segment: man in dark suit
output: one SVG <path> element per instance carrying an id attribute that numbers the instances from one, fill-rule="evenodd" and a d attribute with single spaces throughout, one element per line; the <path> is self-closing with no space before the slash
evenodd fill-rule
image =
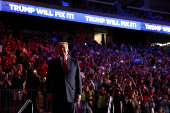
<path id="1" fill-rule="evenodd" d="M 48 66 L 46 81 L 47 98 L 52 102 L 52 105 L 53 113 L 61 112 L 66 113 L 75 113 L 75 102 L 79 102 L 81 98 L 82 90 L 82 86 L 80 73 L 78 61 L 76 59 L 68 57 L 68 43 L 66 42 L 59 42 L 57 46 L 57 51 L 59 55 L 59 57 L 55 59 L 50 60 Z"/>
<path id="2" fill-rule="evenodd" d="M 89 107 L 88 102 L 84 100 L 80 100 L 80 102 L 77 102 L 76 105 L 76 113 L 90 113 L 90 111 Z"/>

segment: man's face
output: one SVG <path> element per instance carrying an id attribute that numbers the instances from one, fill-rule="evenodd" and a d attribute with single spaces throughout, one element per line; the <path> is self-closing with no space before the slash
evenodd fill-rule
<path id="1" fill-rule="evenodd" d="M 8 73 L 5 74 L 5 79 L 8 79 Z"/>
<path id="2" fill-rule="evenodd" d="M 149 86 L 152 86 L 152 82 L 149 82 Z"/>
<path id="3" fill-rule="evenodd" d="M 156 76 L 157 80 L 160 80 L 160 76 Z"/>
<path id="4" fill-rule="evenodd" d="M 117 84 L 117 79 L 114 79 L 113 82 L 115 84 Z"/>
<path id="5" fill-rule="evenodd" d="M 134 98 L 135 93 L 133 92 L 131 92 L 130 95 L 131 98 Z"/>
<path id="6" fill-rule="evenodd" d="M 149 89 L 149 94 L 153 94 L 154 92 L 154 90 L 153 89 Z"/>
<path id="7" fill-rule="evenodd" d="M 163 113 L 163 108 L 161 107 L 159 107 L 159 113 Z"/>
<path id="8" fill-rule="evenodd" d="M 168 80 L 167 78 L 164 82 L 164 83 L 168 84 Z"/>
<path id="9" fill-rule="evenodd" d="M 118 98 L 121 94 L 120 91 L 116 91 L 116 95 Z"/>
<path id="10" fill-rule="evenodd" d="M 140 79 L 140 83 L 143 83 L 145 81 L 142 79 Z"/>
<path id="11" fill-rule="evenodd" d="M 65 58 L 68 54 L 68 48 L 66 44 L 60 44 L 58 47 L 57 51 L 62 58 Z"/>
<path id="12" fill-rule="evenodd" d="M 95 79 L 95 74 L 94 75 L 93 73 L 92 78 Z"/>
<path id="13" fill-rule="evenodd" d="M 105 80 L 103 80 L 103 84 L 107 84 L 107 81 Z"/>
<path id="14" fill-rule="evenodd" d="M 85 87 L 85 91 L 89 91 L 89 87 Z"/>
<path id="15" fill-rule="evenodd" d="M 21 71 L 19 69 L 18 74 L 19 75 L 21 75 Z"/>
<path id="16" fill-rule="evenodd" d="M 105 94 L 105 90 L 103 88 L 101 91 L 102 94 Z"/>

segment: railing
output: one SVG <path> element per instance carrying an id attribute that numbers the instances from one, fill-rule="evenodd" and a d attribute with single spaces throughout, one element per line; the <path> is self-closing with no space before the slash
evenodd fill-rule
<path id="1" fill-rule="evenodd" d="M 170 22 L 170 13 L 166 12 L 159 11 L 148 9 L 139 8 L 135 7 L 127 6 L 128 7 L 124 9 L 124 13 L 125 11 L 128 15 L 129 13 L 129 16 L 140 18 L 148 19 L 153 20 L 162 21 L 166 22 Z"/>
<path id="2" fill-rule="evenodd" d="M 111 95 L 109 100 L 107 113 L 114 113 L 114 108 L 113 97 Z M 123 105 L 121 100 L 120 102 L 120 112 L 122 113 L 123 109 Z M 112 112 L 111 110 L 112 107 Z M 117 103 L 116 102 L 116 104 L 117 104 Z"/>
<path id="3" fill-rule="evenodd" d="M 88 1 L 97 3 L 109 5 L 111 6 L 116 5 L 115 3 L 103 2 L 104 1 L 92 0 L 86 0 Z"/>
<path id="4" fill-rule="evenodd" d="M 32 113 L 33 113 L 33 104 L 31 100 L 29 99 L 28 99 L 19 111 L 18 113 L 22 113 L 23 110 L 24 112 L 24 110 L 31 101 L 32 107 Z"/>
<path id="5" fill-rule="evenodd" d="M 22 113 L 27 112 L 25 111 L 30 111 L 31 113 L 31 107 L 29 103 L 32 102 L 33 107 L 32 110 L 34 107 L 34 110 L 38 110 L 39 104 L 39 99 L 38 90 L 36 89 L 24 89 L 26 90 L 18 89 L 0 89 L 0 111 L 1 113 L 12 112 L 12 113 L 15 112 L 21 113 L 19 112 L 17 111 L 23 111 Z M 24 106 L 22 107 L 22 106 L 24 103 Z M 22 109 L 20 109 L 21 107 L 23 108 Z"/>
<path id="6" fill-rule="evenodd" d="M 170 15 L 170 13 L 166 12 L 159 11 L 148 9 L 139 8 L 130 6 L 127 6 L 127 8 L 132 9 L 138 10 L 142 10 L 146 11 L 155 12 L 159 13 L 166 14 Z"/>
<path id="7" fill-rule="evenodd" d="M 110 109 L 111 110 L 111 107 L 112 107 L 113 97 L 111 95 L 109 100 L 109 103 L 108 103 L 108 110 L 107 113 L 111 113 Z M 114 108 L 113 108 L 113 113 L 114 113 Z M 113 106 L 114 107 L 114 106 Z"/>

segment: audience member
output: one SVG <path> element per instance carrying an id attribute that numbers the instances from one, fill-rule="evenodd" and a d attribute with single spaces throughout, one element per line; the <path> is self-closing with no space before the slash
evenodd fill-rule
<path id="1" fill-rule="evenodd" d="M 91 110 L 95 113 L 101 110 L 106 110 L 109 97 L 113 97 L 112 107 L 113 106 L 116 113 L 130 111 L 135 113 L 138 112 L 142 113 L 146 111 L 147 112 L 163 112 L 168 113 L 169 111 L 170 86 L 170 82 L 168 77 L 170 64 L 169 66 L 170 47 L 163 50 L 158 46 L 147 46 L 140 44 L 132 44 L 122 43 L 120 47 L 116 43 L 112 43 L 111 48 L 105 46 L 99 45 L 96 41 L 92 42 L 92 37 L 89 35 L 84 39 L 78 32 L 77 35 L 70 34 L 68 41 L 69 45 L 69 57 L 75 57 L 79 62 L 80 70 L 82 77 L 83 90 L 82 94 L 82 100 L 86 100 Z M 0 56 L 0 88 L 6 91 L 12 89 L 18 89 L 18 91 L 14 92 L 12 96 L 12 101 L 14 108 L 17 107 L 19 108 L 21 103 L 15 104 L 17 100 L 21 101 L 23 87 L 23 83 L 26 82 L 26 89 L 28 89 L 27 96 L 29 97 L 31 90 L 36 90 L 31 93 L 34 93 L 34 97 L 30 97 L 34 103 L 38 92 L 39 86 L 43 84 L 42 90 L 40 90 L 44 92 L 44 98 L 46 98 L 45 89 L 45 82 L 40 83 L 46 75 L 48 66 L 48 61 L 59 56 L 56 50 L 56 46 L 58 42 L 63 40 L 63 36 L 61 32 L 57 33 L 55 30 L 50 36 L 37 34 L 34 32 L 28 39 L 23 33 L 19 33 L 15 38 L 12 33 L 6 33 L 4 26 L 0 33 L 0 41 L 3 46 L 3 50 Z M 3 98 L 2 91 L 0 94 L 2 103 L 7 98 Z M 59 39 L 55 42 L 50 40 L 54 36 Z M 134 60 L 134 58 L 142 58 L 137 64 Z M 6 94 L 10 95 L 10 92 L 5 92 Z M 47 38 L 51 36 L 51 38 Z M 149 108 L 149 104 L 151 105 Z M 83 42 L 81 41 L 86 40 Z"/>

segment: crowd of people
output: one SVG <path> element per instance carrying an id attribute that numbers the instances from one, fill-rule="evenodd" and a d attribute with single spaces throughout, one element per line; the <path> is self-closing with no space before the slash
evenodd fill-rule
<path id="1" fill-rule="evenodd" d="M 88 35 L 83 42 L 83 36 L 78 34 L 73 36 L 70 34 L 68 38 L 69 50 L 69 56 L 78 60 L 82 82 L 82 100 L 87 101 L 91 112 L 96 113 L 106 113 L 109 107 L 110 112 L 119 113 L 169 113 L 170 97 L 170 89 L 169 78 L 170 72 L 169 68 L 170 64 L 170 48 L 161 48 L 158 46 L 151 46 L 128 44 L 124 43 L 119 47 L 116 43 L 112 43 L 111 47 L 100 45 L 95 41 L 92 41 L 92 36 Z M 6 100 L 10 107 L 13 107 L 14 111 L 18 110 L 23 104 L 22 100 L 24 95 L 25 95 L 24 90 L 29 89 L 26 93 L 33 102 L 36 102 L 37 90 L 39 90 L 43 93 L 44 103 L 44 109 L 46 109 L 46 91 L 45 78 L 47 73 L 48 61 L 58 57 L 57 48 L 57 43 L 63 40 L 62 33 L 58 33 L 54 31 L 50 34 L 49 39 L 46 35 L 40 37 L 36 34 L 32 34 L 27 37 L 23 36 L 22 32 L 11 32 L 7 33 L 5 26 L 3 24 L 0 30 L 0 42 L 3 48 L 0 57 L 0 92 L 1 104 L 1 109 L 5 107 L 4 103 Z M 36 103 L 34 103 L 34 107 L 37 108 Z M 35 95 L 31 97 L 28 95 Z M 54 42 L 54 36 L 56 40 Z M 57 81 L 57 78 L 53 78 Z"/>
<path id="2" fill-rule="evenodd" d="M 97 43 L 93 43 L 86 46 L 82 44 L 75 45 L 76 53 L 75 55 L 80 62 L 80 66 L 82 74 L 83 88 L 83 93 L 82 98 L 88 101 L 90 106 L 94 111 L 101 112 L 107 112 L 108 108 L 109 96 L 113 96 L 112 106 L 110 110 L 116 113 L 124 112 L 126 113 L 130 112 L 131 113 L 152 113 L 156 112 L 161 113 L 169 113 L 169 98 L 170 94 L 169 89 L 169 48 L 165 49 L 165 50 L 157 46 L 153 47 L 139 46 L 134 47 L 133 45 L 127 45 L 123 43 L 120 48 L 113 43 L 111 49 L 104 46 L 98 45 Z M 138 58 L 139 62 L 135 62 Z"/>

